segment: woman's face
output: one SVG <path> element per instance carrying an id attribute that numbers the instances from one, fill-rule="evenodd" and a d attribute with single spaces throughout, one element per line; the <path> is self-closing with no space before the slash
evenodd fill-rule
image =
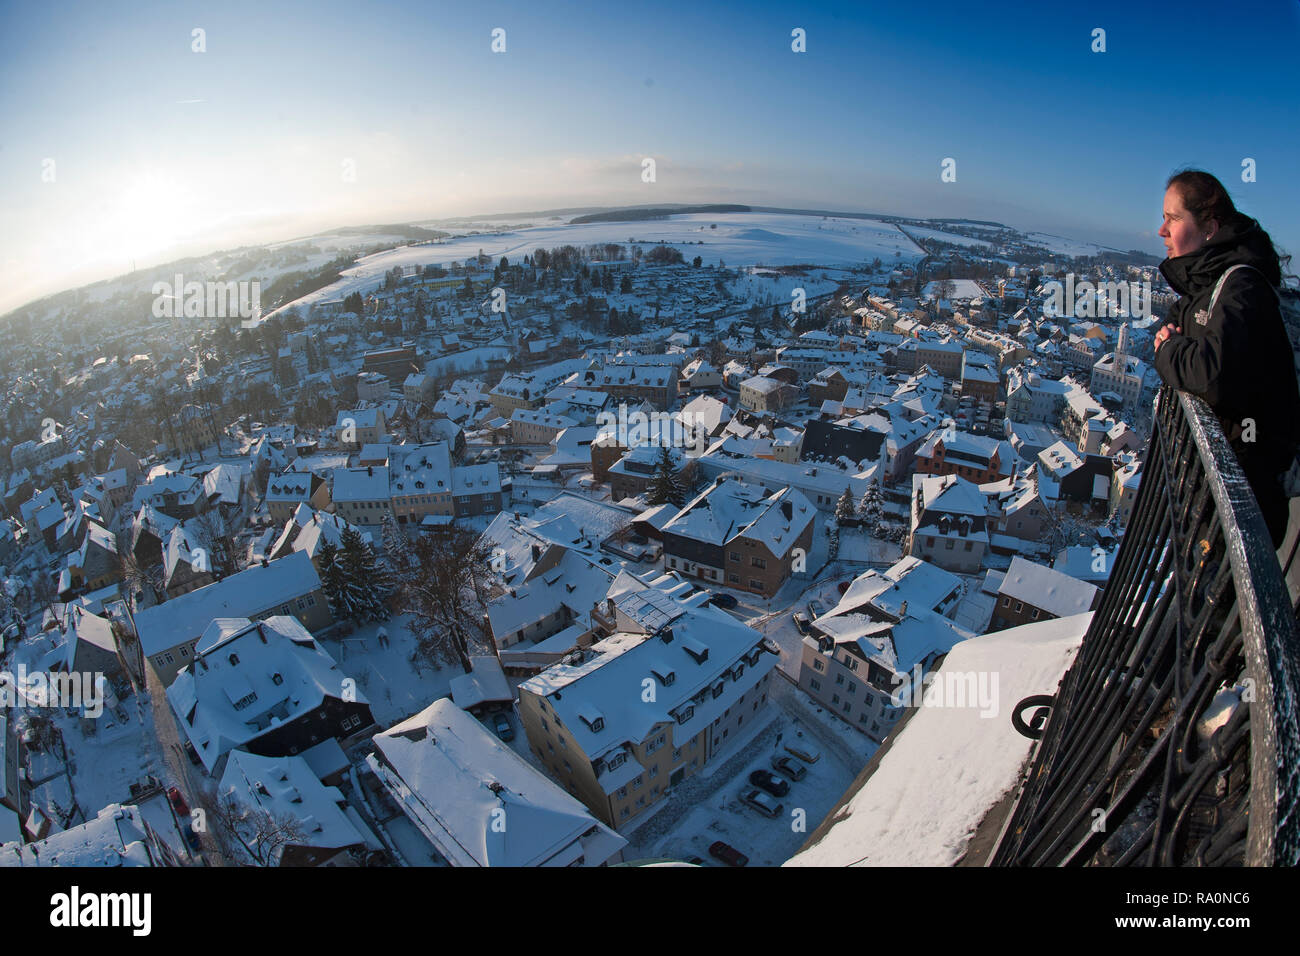
<path id="1" fill-rule="evenodd" d="M 1176 187 L 1169 187 L 1166 192 L 1164 200 L 1162 225 L 1157 234 L 1162 237 L 1169 257 L 1176 257 L 1190 254 L 1203 247 L 1213 233 L 1216 224 L 1211 222 L 1204 226 L 1197 226 L 1192 215 L 1184 206 L 1182 197 Z"/>

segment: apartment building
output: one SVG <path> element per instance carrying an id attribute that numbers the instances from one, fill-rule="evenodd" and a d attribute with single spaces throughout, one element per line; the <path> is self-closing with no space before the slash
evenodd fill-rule
<path id="1" fill-rule="evenodd" d="M 913 480 L 910 532 L 907 553 L 958 573 L 975 573 L 980 569 L 989 541 L 987 526 L 989 501 L 976 484 L 954 475 L 942 476 L 915 474 Z"/>
<path id="2" fill-rule="evenodd" d="M 806 557 L 811 547 L 816 509 L 799 490 L 787 487 L 772 494 L 764 485 L 721 476 L 662 527 L 665 567 L 709 582 L 766 596 L 774 595 L 789 577 L 798 558 Z"/>
<path id="3" fill-rule="evenodd" d="M 961 594 L 961 580 L 954 575 L 914 557 L 906 557 L 883 573 L 871 570 L 855 579 L 836 606 L 812 622 L 810 634 L 802 639 L 799 687 L 838 717 L 873 740 L 884 741 L 905 708 L 895 705 L 895 697 L 906 682 L 932 669 L 934 661 L 957 643 L 974 635 L 944 616 L 954 610 Z"/>
<path id="4" fill-rule="evenodd" d="M 917 452 L 915 460 L 916 473 L 926 475 L 956 475 L 978 484 L 988 483 L 1011 477 L 1017 460 L 1008 442 L 954 429 L 944 429 L 933 433 Z"/>
<path id="5" fill-rule="evenodd" d="M 1084 613 L 1095 609 L 1100 602 L 1102 591 L 1094 585 L 1074 578 L 1058 570 L 1014 556 L 997 590 L 997 602 L 989 630 L 1000 630 L 1034 622 Z"/>
<path id="6" fill-rule="evenodd" d="M 762 636 L 725 612 L 704 604 L 707 595 L 701 591 L 683 599 L 625 576 L 631 589 L 608 597 L 607 613 L 616 625 L 612 633 L 583 652 L 579 663 L 551 666 L 519 686 L 518 711 L 531 749 L 556 781 L 585 804 L 597 818 L 615 829 L 631 823 L 663 799 L 669 789 L 700 772 L 733 738 L 762 718 L 777 657 L 765 651 Z"/>

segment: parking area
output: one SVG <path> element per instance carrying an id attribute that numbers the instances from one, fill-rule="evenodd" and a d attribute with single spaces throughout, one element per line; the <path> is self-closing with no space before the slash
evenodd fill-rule
<path id="1" fill-rule="evenodd" d="M 631 835 L 626 858 L 669 858 L 683 861 L 698 857 L 707 865 L 727 865 L 709 855 L 709 846 L 716 841 L 725 842 L 747 857 L 750 866 L 777 866 L 790 858 L 846 791 L 867 758 L 822 738 L 825 731 L 814 727 L 811 718 L 786 695 L 773 694 L 773 719 L 750 741 L 709 776 L 694 777 L 667 798 L 671 803 Z M 801 781 L 789 781 L 789 793 L 769 800 L 782 808 L 775 818 L 768 817 L 742 800 L 742 794 L 759 788 L 750 783 L 750 774 L 758 770 L 774 771 L 772 759 L 787 755 L 787 745 L 819 754 L 818 761 L 805 764 L 808 773 Z"/>

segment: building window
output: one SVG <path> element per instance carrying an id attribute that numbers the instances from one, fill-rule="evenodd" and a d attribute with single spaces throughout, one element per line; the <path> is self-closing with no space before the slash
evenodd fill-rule
<path id="1" fill-rule="evenodd" d="M 1016 602 L 1015 611 L 1018 613 L 1022 612 L 1023 608 L 1023 602 Z"/>
<path id="2" fill-rule="evenodd" d="M 766 569 L 766 561 L 762 558 L 754 556 L 755 557 L 751 557 L 751 566 L 761 569 Z"/>
<path id="3" fill-rule="evenodd" d="M 836 674 L 836 685 L 842 685 L 846 682 L 843 674 Z"/>
<path id="4" fill-rule="evenodd" d="M 729 557 L 730 561 L 738 563 L 741 559 L 741 555 L 736 552 L 730 552 Z"/>
<path id="5" fill-rule="evenodd" d="M 848 693 L 854 693 L 856 689 L 856 683 L 851 681 L 847 684 L 846 691 Z"/>
<path id="6" fill-rule="evenodd" d="M 838 694 L 833 694 L 832 703 L 837 704 L 840 702 L 840 698 Z"/>
<path id="7" fill-rule="evenodd" d="M 626 786 L 623 786 L 618 789 L 617 794 L 618 798 L 626 798 L 628 794 L 628 790 Z"/>
<path id="8" fill-rule="evenodd" d="M 630 816 L 630 808 L 626 807 L 621 808 L 620 817 L 624 819 Z"/>
<path id="9" fill-rule="evenodd" d="M 810 684 L 811 688 L 815 690 L 819 690 L 821 686 L 819 681 L 815 678 L 810 680 Z"/>
<path id="10" fill-rule="evenodd" d="M 823 671 L 824 667 L 823 663 L 819 660 L 814 660 L 813 665 L 814 669 L 818 671 Z"/>

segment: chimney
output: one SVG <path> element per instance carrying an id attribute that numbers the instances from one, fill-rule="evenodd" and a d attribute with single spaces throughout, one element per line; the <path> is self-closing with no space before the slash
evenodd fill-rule
<path id="1" fill-rule="evenodd" d="M 900 603 L 899 614 L 900 618 L 906 615 L 907 611 L 908 603 L 905 599 Z"/>
<path id="2" fill-rule="evenodd" d="M 373 477 L 373 466 L 367 465 L 367 471 L 368 477 Z"/>

